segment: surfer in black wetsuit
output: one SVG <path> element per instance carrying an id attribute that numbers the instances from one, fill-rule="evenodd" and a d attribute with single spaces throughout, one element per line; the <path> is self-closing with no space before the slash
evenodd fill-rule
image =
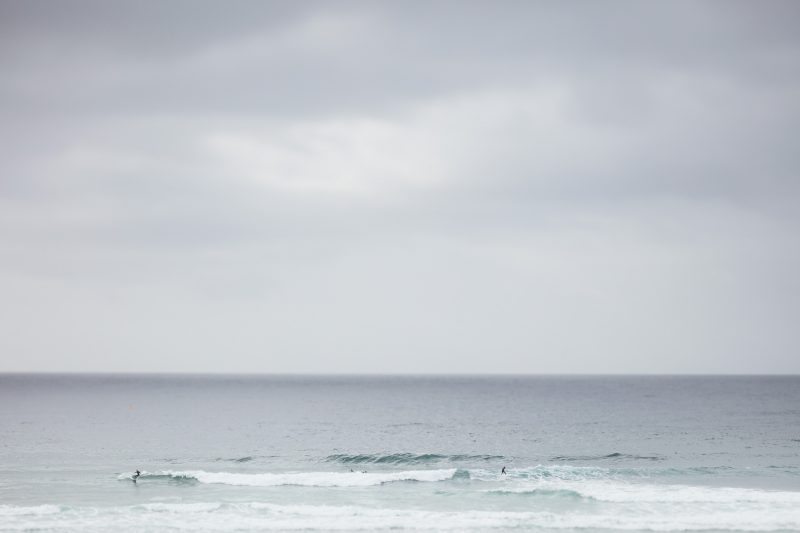
<path id="1" fill-rule="evenodd" d="M 502 467 L 501 473 L 502 475 L 506 475 L 507 474 L 505 465 L 504 467 Z"/>
<path id="2" fill-rule="evenodd" d="M 137 469 L 132 477 L 132 478 L 135 483 L 137 479 L 141 474 L 141 472 Z"/>

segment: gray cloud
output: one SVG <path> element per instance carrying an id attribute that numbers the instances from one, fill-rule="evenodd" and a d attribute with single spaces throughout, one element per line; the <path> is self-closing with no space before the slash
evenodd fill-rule
<path id="1" fill-rule="evenodd" d="M 0 1 L 0 161 L 0 260 L 1 318 L 9 330 L 0 342 L 4 370 L 430 372 L 798 372 L 797 200 L 798 44 L 795 2 L 558 3 L 504 2 L 182 3 L 79 2 L 66 4 Z"/>

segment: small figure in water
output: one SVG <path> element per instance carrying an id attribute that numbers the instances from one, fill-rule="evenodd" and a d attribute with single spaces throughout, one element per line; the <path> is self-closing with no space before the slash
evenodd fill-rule
<path id="1" fill-rule="evenodd" d="M 506 468 L 507 467 L 503 466 L 501 472 L 502 475 L 506 475 L 507 474 L 506 469 Z"/>
<path id="2" fill-rule="evenodd" d="M 137 479 L 141 474 L 141 472 L 137 469 L 132 477 L 132 478 L 135 483 Z"/>

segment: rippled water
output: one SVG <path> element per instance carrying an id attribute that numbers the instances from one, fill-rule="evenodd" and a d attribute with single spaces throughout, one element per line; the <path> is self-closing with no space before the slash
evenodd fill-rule
<path id="1" fill-rule="evenodd" d="M 442 530 L 678 530 L 800 531 L 800 377 L 441 377 L 363 378 L 111 376 L 42 376 L 0 375 L 0 530 L 117 531 L 206 530 L 210 531 L 435 529 Z M 136 468 L 143 472 L 135 483 L 131 478 Z"/>

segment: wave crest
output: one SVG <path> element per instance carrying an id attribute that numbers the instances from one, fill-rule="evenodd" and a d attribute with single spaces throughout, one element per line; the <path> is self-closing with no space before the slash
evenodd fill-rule
<path id="1" fill-rule="evenodd" d="M 364 473 L 360 472 L 315 472 L 269 473 L 252 474 L 246 473 L 194 471 L 179 471 L 143 472 L 138 479 L 153 479 L 164 478 L 182 481 L 188 480 L 206 484 L 219 484 L 239 486 L 283 486 L 354 487 L 380 485 L 386 483 L 403 481 L 432 482 L 449 480 L 455 476 L 457 469 L 443 469 L 439 470 L 424 470 Z M 132 474 L 122 474 L 119 479 L 130 479 Z"/>
<path id="2" fill-rule="evenodd" d="M 659 461 L 664 460 L 664 457 L 657 455 L 644 455 L 630 454 L 618 452 L 614 452 L 606 455 L 597 455 L 555 456 L 550 459 L 554 461 L 592 461 L 615 460 L 636 460 Z"/>
<path id="3" fill-rule="evenodd" d="M 325 457 L 325 461 L 346 464 L 419 464 L 439 462 L 452 462 L 485 461 L 499 460 L 506 459 L 502 456 L 483 454 L 450 454 L 450 455 L 430 453 L 423 454 L 401 453 L 396 453 L 392 454 L 336 454 Z"/>

